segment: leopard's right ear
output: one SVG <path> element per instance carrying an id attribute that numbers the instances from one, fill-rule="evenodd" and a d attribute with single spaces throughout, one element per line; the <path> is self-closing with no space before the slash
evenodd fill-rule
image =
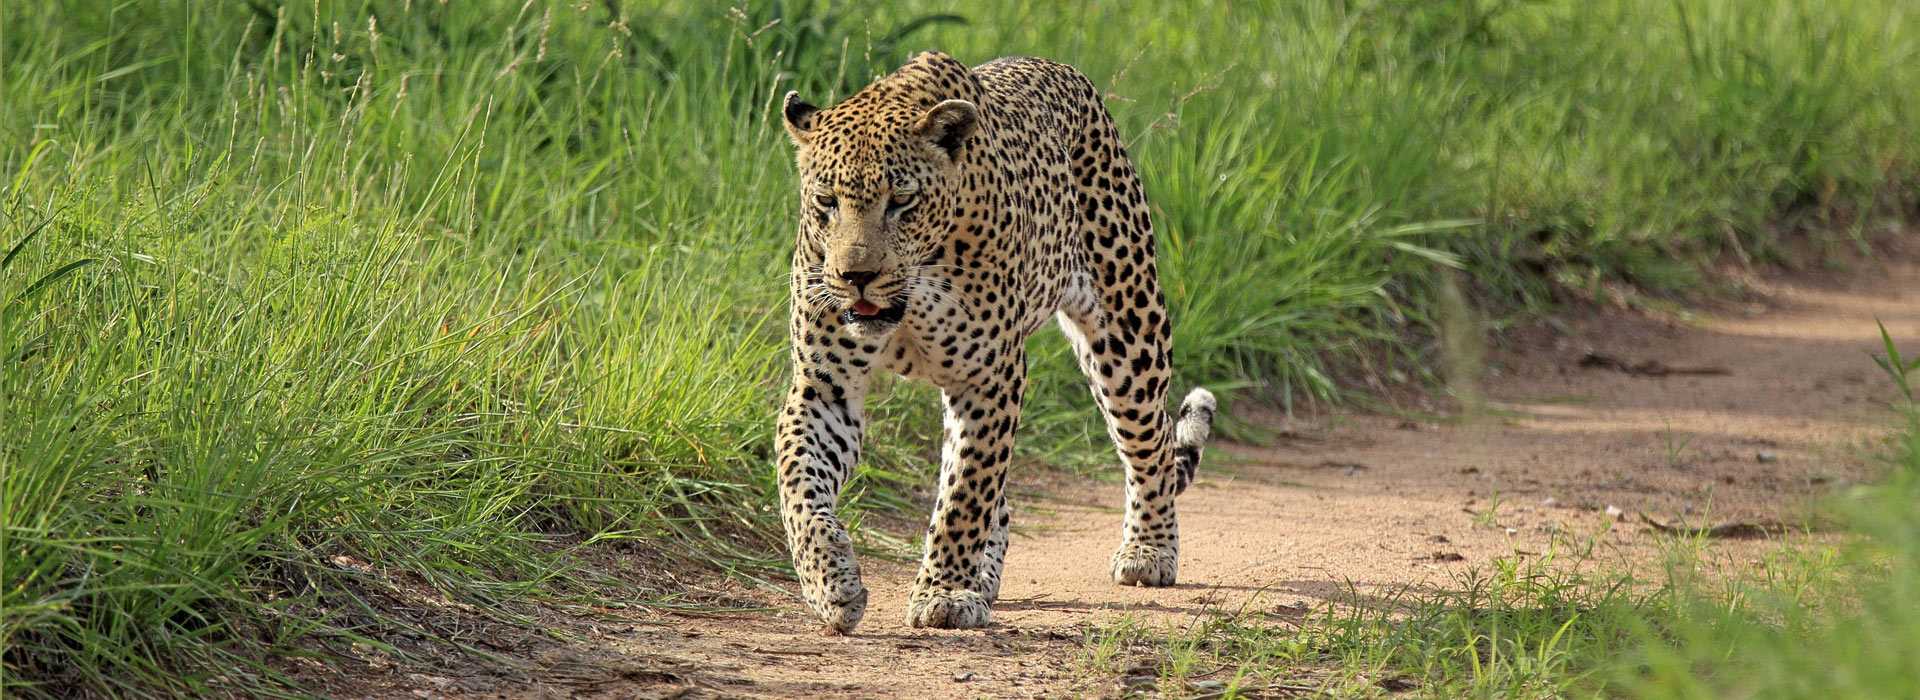
<path id="1" fill-rule="evenodd" d="M 948 99 L 934 106 L 923 115 L 915 127 L 916 132 L 946 153 L 949 158 L 955 157 L 968 138 L 977 131 L 979 123 L 979 110 L 972 102 L 958 99 Z"/>
<path id="2" fill-rule="evenodd" d="M 783 100 L 782 111 L 783 123 L 794 144 L 801 147 L 810 141 L 810 133 L 814 125 L 814 118 L 820 110 L 819 108 L 800 99 L 797 91 L 788 91 Z"/>

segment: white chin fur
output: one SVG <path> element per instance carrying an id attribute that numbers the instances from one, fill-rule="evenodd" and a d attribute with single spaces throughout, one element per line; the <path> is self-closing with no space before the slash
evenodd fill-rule
<path id="1" fill-rule="evenodd" d="M 859 339 L 878 339 L 886 337 L 899 327 L 899 322 L 853 322 L 846 325 L 849 335 Z"/>

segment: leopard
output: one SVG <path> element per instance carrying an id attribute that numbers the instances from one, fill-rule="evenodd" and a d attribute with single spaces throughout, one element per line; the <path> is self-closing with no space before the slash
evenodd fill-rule
<path id="1" fill-rule="evenodd" d="M 800 202 L 790 277 L 790 383 L 777 417 L 774 451 L 780 514 L 802 598 L 830 634 L 850 634 L 865 615 L 868 593 L 838 501 L 862 454 L 867 399 L 881 371 L 938 387 L 943 414 L 939 469 L 921 557 L 908 599 L 905 623 L 912 628 L 961 629 L 987 627 L 1000 590 L 1011 519 L 1006 483 L 1028 381 L 1027 342 L 1052 317 L 1066 336 L 1124 468 L 1124 516 L 1108 573 L 1115 584 L 1165 588 L 1177 582 L 1180 538 L 1175 500 L 1194 480 L 1218 405 L 1211 391 L 1195 387 L 1170 414 L 1171 322 L 1157 271 L 1155 239 L 1144 189 L 1095 83 L 1069 65 L 1032 57 L 1001 58 L 971 68 L 944 52 L 929 50 L 828 108 L 812 105 L 788 91 L 777 109 L 792 144 Z"/>

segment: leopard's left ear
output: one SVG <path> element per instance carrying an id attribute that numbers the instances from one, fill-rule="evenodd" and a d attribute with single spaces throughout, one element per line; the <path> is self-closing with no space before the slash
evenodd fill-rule
<path id="1" fill-rule="evenodd" d="M 782 111 L 783 123 L 796 147 L 804 145 L 809 141 L 809 133 L 812 129 L 815 115 L 819 112 L 819 108 L 800 99 L 797 91 L 788 91 L 783 100 Z"/>
<path id="2" fill-rule="evenodd" d="M 916 133 L 944 151 L 950 158 L 955 156 L 967 138 L 977 130 L 979 118 L 977 106 L 967 100 L 951 99 L 942 102 L 929 109 L 920 119 L 915 127 Z"/>

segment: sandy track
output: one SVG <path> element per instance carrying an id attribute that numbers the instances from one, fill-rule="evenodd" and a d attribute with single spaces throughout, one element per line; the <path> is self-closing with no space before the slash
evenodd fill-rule
<path id="1" fill-rule="evenodd" d="M 1209 452 L 1204 478 L 1180 502 L 1183 536 L 1182 584 L 1170 589 L 1121 588 L 1107 583 L 1105 562 L 1118 537 L 1117 484 L 1029 484 L 1020 508 L 995 628 L 980 632 L 909 630 L 902 621 L 910 567 L 869 561 L 866 576 L 874 597 L 866 621 L 853 637 L 825 637 L 792 599 L 769 598 L 777 614 L 730 618 L 669 618 L 611 643 L 622 653 L 673 661 L 702 687 L 695 694 L 836 697 L 1020 697 L 1108 693 L 1113 680 L 1081 677 L 1074 668 L 1082 625 L 1128 613 L 1150 624 L 1177 623 L 1218 609 L 1294 607 L 1344 598 L 1351 583 L 1362 595 L 1439 584 L 1494 557 L 1537 556 L 1566 541 L 1595 541 L 1594 562 L 1627 567 L 1657 551 L 1659 535 L 1636 517 L 1643 512 L 1664 522 L 1806 525 L 1809 498 L 1872 475 L 1864 450 L 1884 433 L 1891 390 L 1869 358 L 1877 344 L 1876 317 L 1908 344 L 1920 343 L 1920 266 L 1902 265 L 1841 281 L 1760 283 L 1762 301 L 1739 304 L 1682 324 L 1622 314 L 1579 321 L 1557 332 L 1524 333 L 1499 351 L 1485 384 L 1490 409 L 1478 420 L 1429 421 L 1382 415 L 1337 415 L 1302 421 L 1262 420 L 1283 431 L 1269 446 L 1223 445 Z M 1642 376 L 1580 363 L 1589 351 L 1634 364 L 1653 359 L 1669 368 L 1723 368 L 1725 375 Z M 1719 554 L 1736 561 L 1773 544 L 1729 541 L 1713 545 Z M 1612 525 L 1607 505 L 1633 515 Z M 654 693 L 680 692 L 671 684 L 658 684 Z"/>
<path id="2" fill-rule="evenodd" d="M 1876 317 L 1909 347 L 1920 345 L 1920 265 L 1898 264 L 1835 281 L 1766 281 L 1755 299 L 1679 324 L 1619 313 L 1517 335 L 1495 353 L 1484 386 L 1490 408 L 1476 420 L 1422 420 L 1403 416 L 1339 414 L 1304 420 L 1251 416 L 1281 432 L 1268 446 L 1218 445 L 1208 453 L 1202 479 L 1180 501 L 1183 540 L 1181 584 L 1169 589 L 1121 588 L 1107 582 L 1107 559 L 1119 536 L 1119 485 L 1070 481 L 1021 483 L 1003 597 L 991 629 L 959 632 L 912 630 L 903 621 L 911 567 L 867 558 L 865 575 L 873 597 L 865 622 L 852 637 L 824 637 L 790 592 L 736 591 L 775 609 L 772 613 L 696 616 L 663 614 L 582 624 L 593 641 L 553 650 L 534 662 L 548 669 L 538 684 L 517 687 L 416 676 L 381 689 L 432 696 L 665 697 L 1048 697 L 1114 694 L 1114 679 L 1087 677 L 1076 669 L 1083 626 L 1129 614 L 1149 624 L 1178 624 L 1221 609 L 1251 608 L 1285 613 L 1328 601 L 1442 584 L 1495 557 L 1537 557 L 1566 542 L 1592 542 L 1590 566 L 1628 567 L 1652 559 L 1663 537 L 1636 517 L 1640 512 L 1665 522 L 1807 525 L 1810 498 L 1873 475 L 1866 451 L 1889 425 L 1892 390 L 1869 358 L 1877 344 Z M 1650 359 L 1671 368 L 1722 368 L 1724 375 L 1641 376 L 1580 363 L 1590 351 L 1633 365 Z M 1727 540 L 1712 544 L 1713 554 L 1737 566 L 1775 543 Z M 1616 523 L 1604 510 L 1615 506 L 1634 516 Z"/>

